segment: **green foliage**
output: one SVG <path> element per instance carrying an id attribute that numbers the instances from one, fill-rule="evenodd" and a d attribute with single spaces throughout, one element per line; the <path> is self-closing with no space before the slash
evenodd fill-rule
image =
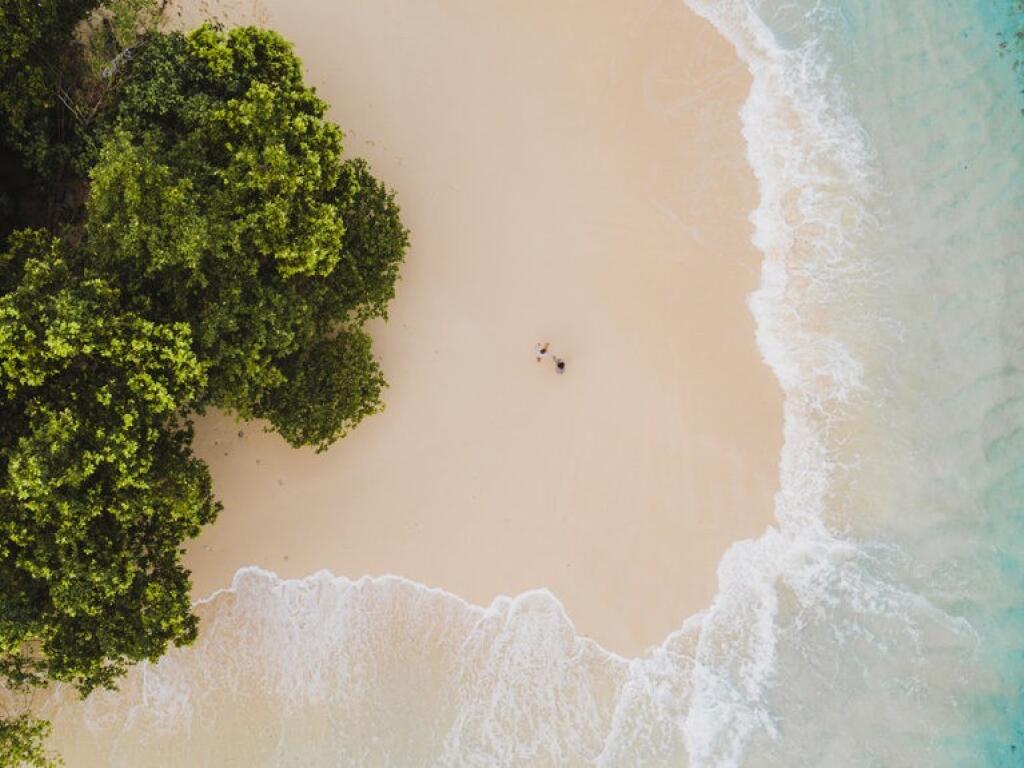
<path id="1" fill-rule="evenodd" d="M 315 310 L 305 298 L 309 278 L 320 278 L 337 264 L 344 228 L 333 196 L 340 169 L 341 132 L 321 119 L 325 105 L 302 85 L 300 68 L 288 45 L 274 33 L 249 29 L 223 33 L 204 26 L 188 37 L 176 33 L 153 40 L 133 63 L 111 134 L 93 171 L 87 230 L 94 267 L 118 280 L 125 295 L 136 297 L 140 310 L 157 319 L 190 321 L 200 357 L 211 364 L 207 401 L 250 418 L 262 393 L 285 382 L 278 361 L 297 353 L 314 332 Z"/>
<path id="2" fill-rule="evenodd" d="M 47 754 L 44 743 L 51 730 L 51 724 L 24 714 L 11 718 L 0 718 L 0 766 L 23 766 L 27 768 L 54 768 L 61 763 Z"/>
<path id="3" fill-rule="evenodd" d="M 76 218 L 83 198 L 84 176 L 94 150 L 92 136 L 95 122 L 103 112 L 120 82 L 120 64 L 132 55 L 134 47 L 158 26 L 166 0 L 1 0 L 0 5 L 0 250 L 12 229 L 28 226 L 50 226 Z"/>
<path id="4" fill-rule="evenodd" d="M 77 156 L 76 170 L 84 173 L 94 158 L 93 131 L 96 123 L 104 114 L 122 82 L 121 74 L 125 65 L 147 38 L 154 34 L 160 25 L 167 0 L 100 0 L 98 8 L 79 26 L 77 36 L 80 43 L 73 74 L 61 93 L 62 102 L 70 114 L 79 132 L 83 134 L 84 144 Z"/>
<path id="5" fill-rule="evenodd" d="M 17 288 L 0 299 L 0 472 L 0 591 L 5 596 L 0 621 L 0 670 L 14 685 L 40 683 L 46 678 L 70 682 L 86 693 L 97 685 L 109 685 L 134 661 L 157 658 L 169 644 L 190 642 L 197 624 L 190 611 L 189 578 L 180 563 L 180 544 L 216 515 L 208 470 L 190 453 L 191 428 L 181 421 L 181 407 L 194 399 L 204 382 L 204 370 L 193 354 L 187 325 L 162 325 L 120 309 L 118 293 L 100 279 L 76 280 L 63 256 L 61 242 L 41 232 L 19 232 L 4 266 L 22 274 Z"/>
<path id="6" fill-rule="evenodd" d="M 7 144 L 24 158 L 28 166 L 38 171 L 46 170 L 53 162 L 52 155 L 66 139 L 59 100 L 64 80 L 69 75 L 65 66 L 73 61 L 75 44 L 73 33 L 75 26 L 100 4 L 101 0 L 4 0 L 0 8 L 0 133 Z"/>
<path id="7" fill-rule="evenodd" d="M 371 340 L 361 329 L 339 333 L 335 338 L 324 338 L 282 362 L 280 366 L 285 374 L 285 382 L 270 392 L 255 414 L 269 420 L 276 430 L 293 446 L 313 445 L 320 452 L 346 433 L 364 418 L 380 410 L 380 395 L 385 385 L 383 376 L 372 355 Z"/>
<path id="8" fill-rule="evenodd" d="M 341 130 L 323 118 L 326 106 L 303 82 L 301 64 L 283 38 L 266 30 L 202 27 L 189 35 L 156 33 L 163 0 L 0 0 L 0 596 L 0 680 L 13 689 L 64 680 L 86 694 L 98 686 L 111 687 L 130 665 L 195 638 L 189 578 L 181 563 L 182 544 L 218 514 L 207 467 L 192 455 L 191 413 L 215 405 L 247 418 L 264 417 L 289 443 L 323 450 L 380 407 L 385 382 L 362 324 L 386 314 L 409 240 L 393 195 L 360 160 L 343 160 Z M 46 766 L 44 722 L 0 714 L 0 765 Z"/>
<path id="9" fill-rule="evenodd" d="M 125 138 L 139 144 L 137 159 L 156 163 L 171 185 L 186 183 L 211 229 L 206 235 L 208 255 L 264 263 L 282 277 L 328 274 L 339 257 L 343 227 L 333 195 L 340 169 L 341 134 L 337 127 L 322 119 L 325 106 L 302 82 L 300 66 L 289 45 L 273 32 L 244 28 L 224 34 L 206 25 L 187 37 L 175 34 L 154 38 L 131 65 L 131 77 L 121 98 L 116 123 L 122 143 Z M 96 170 L 93 181 L 93 196 L 100 197 L 105 179 L 130 180 L 136 171 L 123 166 L 108 176 L 109 152 Z M 190 263 L 191 249 L 176 249 L 176 231 L 163 228 L 164 257 Z M 110 222 L 110 208 L 89 210 L 98 228 Z M 155 209 L 167 203 L 160 189 L 152 189 L 147 201 Z M 125 222 L 142 211 L 128 209 L 120 214 Z M 147 251 L 137 258 L 148 259 L 152 254 Z"/>
<path id="10" fill-rule="evenodd" d="M 75 144 L 74 129 L 60 100 L 62 86 L 76 58 L 73 29 L 100 0 L 1 0 L 0 5 L 0 250 L 11 231 L 21 224 L 31 221 L 43 223 L 51 206 L 42 201 L 52 195 L 51 188 L 71 154 Z"/>
<path id="11" fill-rule="evenodd" d="M 394 194 L 372 175 L 365 160 L 355 159 L 344 162 L 342 175 L 345 192 L 340 197 L 342 218 L 345 224 L 342 264 L 328 277 L 328 290 L 322 300 L 327 304 L 334 300 L 338 304 L 327 311 L 333 316 L 340 317 L 351 311 L 360 319 L 387 318 L 387 305 L 394 297 L 398 272 L 408 245 L 408 232 L 402 224 Z"/>
<path id="12" fill-rule="evenodd" d="M 91 269 L 115 282 L 134 310 L 162 322 L 189 322 L 199 358 L 208 364 L 209 384 L 201 402 L 232 410 L 244 418 L 264 415 L 289 441 L 325 447 L 378 407 L 383 380 L 357 330 L 364 319 L 385 314 L 408 240 L 392 196 L 361 161 L 341 162 L 341 131 L 323 119 L 325 106 L 302 82 L 301 66 L 288 43 L 271 31 L 246 28 L 225 32 L 206 25 L 189 35 L 171 34 L 152 38 L 130 65 L 125 85 L 92 176 L 86 229 Z M 298 393 L 310 394 L 313 381 L 329 384 L 327 392 L 353 399 L 299 409 Z M 329 370 L 329 365 L 351 364 L 351 371 Z M 308 417 L 323 419 L 315 424 L 301 422 Z"/>
<path id="13" fill-rule="evenodd" d="M 117 67 L 115 61 L 119 57 L 130 58 L 130 52 L 139 45 L 144 38 L 158 29 L 168 0 L 102 0 L 102 7 L 89 18 L 85 44 L 86 48 L 85 63 L 90 69 L 87 76 L 109 78 Z"/>

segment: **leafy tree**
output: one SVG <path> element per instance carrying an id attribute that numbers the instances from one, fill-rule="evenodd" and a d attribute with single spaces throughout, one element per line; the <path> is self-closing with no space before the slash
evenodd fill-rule
<path id="1" fill-rule="evenodd" d="M 265 419 L 290 443 L 324 449 L 381 406 L 384 379 L 362 324 L 386 313 L 409 239 L 393 195 L 361 160 L 342 160 L 342 132 L 324 118 L 326 105 L 303 83 L 301 65 L 288 44 L 272 31 L 202 27 L 189 35 L 154 32 L 163 0 L 0 0 L 0 527 L 0 682 L 17 689 L 64 680 L 86 694 L 98 686 L 111 687 L 132 662 L 159 657 L 170 644 L 189 643 L 196 635 L 188 572 L 181 566 L 182 544 L 218 514 L 207 467 L 192 455 L 191 412 L 214 406 Z M 29 716 L 0 714 L 0 765 L 50 765 L 42 745 L 48 725 Z M 73 201 L 63 206 L 52 193 L 59 188 Z"/>
<path id="2" fill-rule="evenodd" d="M 320 300 L 325 314 L 331 317 L 344 317 L 351 311 L 358 319 L 387 318 L 387 305 L 394 298 L 398 272 L 408 245 L 408 233 L 401 221 L 399 208 L 394 198 L 394 193 L 372 175 L 365 159 L 349 159 L 343 164 L 342 181 L 344 191 L 340 196 L 341 216 L 346 228 L 342 246 L 343 260 L 327 278 L 327 289 Z"/>
<path id="3" fill-rule="evenodd" d="M 0 766 L 21 766 L 29 768 L 55 768 L 60 762 L 48 756 L 44 744 L 52 728 L 48 722 L 34 718 L 27 714 L 21 714 L 15 717 L 0 718 Z"/>
<path id="4" fill-rule="evenodd" d="M 157 28 L 166 0 L 3 0 L 0 4 L 0 249 L 10 231 L 20 226 L 50 226 L 75 217 L 83 196 L 83 166 L 89 163 L 92 128 L 119 82 L 117 75 L 120 61 L 130 54 L 143 35 Z"/>
<path id="5" fill-rule="evenodd" d="M 73 127 L 60 100 L 61 89 L 75 55 L 74 28 L 101 0 L 3 0 L 0 4 L 0 249 L 11 231 L 22 221 L 45 222 L 48 207 L 43 201 L 71 152 Z"/>
<path id="6" fill-rule="evenodd" d="M 342 332 L 332 338 L 324 338 L 279 363 L 286 382 L 270 391 L 257 408 L 256 415 L 269 421 L 292 446 L 313 445 L 321 452 L 365 417 L 379 411 L 379 397 L 385 385 L 383 376 L 373 359 L 370 337 L 359 328 Z"/>
<path id="7" fill-rule="evenodd" d="M 50 154 L 63 138 L 59 101 L 63 77 L 68 74 L 64 67 L 72 56 L 74 29 L 102 0 L 5 0 L 0 6 L 0 115 L 1 134 L 10 147 L 24 156 L 29 167 L 42 172 L 46 167 Z"/>
<path id="8" fill-rule="evenodd" d="M 181 420 L 181 405 L 191 402 L 204 383 L 204 369 L 192 353 L 190 331 L 184 324 L 162 325 L 120 309 L 118 293 L 99 279 L 75 280 L 60 241 L 42 232 L 18 232 L 4 266 L 21 274 L 17 288 L 0 298 L 0 475 L 0 589 L 4 597 L 0 618 L 0 670 L 11 685 L 39 684 L 48 679 L 72 682 L 85 694 L 97 686 L 108 686 L 134 661 L 159 658 L 169 643 L 187 643 L 195 636 L 196 620 L 190 610 L 189 579 L 180 562 L 181 544 L 217 513 L 207 467 L 190 454 L 191 428 Z"/>
<path id="9" fill-rule="evenodd" d="M 91 270 L 117 284 L 132 310 L 161 322 L 189 322 L 198 358 L 208 365 L 208 386 L 199 403 L 232 410 L 244 419 L 263 415 L 290 441 L 325 447 L 378 407 L 384 379 L 358 326 L 369 317 L 384 315 L 408 240 L 392 195 L 360 161 L 341 162 L 342 132 L 324 118 L 325 105 L 302 81 L 301 65 L 287 42 L 273 32 L 251 28 L 224 31 L 205 25 L 189 35 L 171 34 L 153 37 L 128 66 L 125 84 L 92 175 L 85 230 Z"/>
<path id="10" fill-rule="evenodd" d="M 267 392 L 253 411 L 256 416 L 266 419 L 293 446 L 314 445 L 321 452 L 365 417 L 379 410 L 380 395 L 387 384 L 373 359 L 370 338 L 350 322 L 347 330 L 317 341 L 278 364 L 286 381 Z M 345 225 L 341 261 L 325 279 L 308 286 L 311 304 L 318 308 L 319 330 L 329 329 L 338 319 L 349 318 L 355 322 L 387 316 L 387 305 L 394 296 L 395 284 L 408 242 L 408 232 L 401 223 L 394 194 L 372 175 L 365 161 L 357 159 L 344 162 L 341 181 L 346 187 L 340 212 Z"/>

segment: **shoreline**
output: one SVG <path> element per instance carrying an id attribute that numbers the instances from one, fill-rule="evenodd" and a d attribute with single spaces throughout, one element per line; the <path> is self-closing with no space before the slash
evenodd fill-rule
<path id="1" fill-rule="evenodd" d="M 514 595 L 498 594 L 486 605 L 474 603 L 458 594 L 440 587 L 427 585 L 396 573 L 364 574 L 355 578 L 336 574 L 325 568 L 310 573 L 304 576 L 285 578 L 273 571 L 258 565 L 248 565 L 239 567 L 229 585 L 216 589 L 211 593 L 194 601 L 193 608 L 202 608 L 208 606 L 215 612 L 217 601 L 237 594 L 241 582 L 253 576 L 271 581 L 285 589 L 309 584 L 325 578 L 332 582 L 345 582 L 349 586 L 357 589 L 366 585 L 385 590 L 389 585 L 397 585 L 456 604 L 459 608 L 480 614 L 481 621 L 492 615 L 503 615 L 505 608 L 535 597 L 559 607 L 559 617 L 567 627 L 573 630 L 573 635 L 577 641 L 589 644 L 603 656 L 616 663 L 628 664 L 633 656 L 623 655 L 605 647 L 591 636 L 578 632 L 573 620 L 556 594 L 546 587 L 536 587 Z M 686 630 L 691 621 L 699 619 L 703 610 L 687 618 L 682 626 L 669 633 L 662 641 L 647 648 L 642 655 L 648 655 L 652 649 L 671 645 L 676 635 Z"/>
<path id="2" fill-rule="evenodd" d="M 389 573 L 487 607 L 495 597 L 544 588 L 558 600 L 578 630 L 618 653 L 637 656 L 711 603 L 720 555 L 735 541 L 758 536 L 771 523 L 782 434 L 781 392 L 757 349 L 748 297 L 756 287 L 761 260 L 750 238 L 757 191 L 737 115 L 751 80 L 732 47 L 690 10 L 663 4 L 644 16 L 607 2 L 591 7 L 502 6 L 485 12 L 451 0 L 425 6 L 402 3 L 375 9 L 302 1 L 286 12 L 279 3 L 259 3 L 244 21 L 267 23 L 293 41 L 333 118 L 345 129 L 347 154 L 365 157 L 398 195 L 413 241 L 388 324 L 372 328 L 388 381 L 387 408 L 321 456 L 288 448 L 279 438 L 215 414 L 198 424 L 196 452 L 210 463 L 225 512 L 189 549 L 196 595 L 211 594 L 249 564 L 295 579 L 325 568 L 345 578 Z M 569 362 L 565 377 L 534 364 L 531 347 L 543 337 Z M 329 29 L 348 29 L 355 43 L 341 52 L 330 44 Z"/>

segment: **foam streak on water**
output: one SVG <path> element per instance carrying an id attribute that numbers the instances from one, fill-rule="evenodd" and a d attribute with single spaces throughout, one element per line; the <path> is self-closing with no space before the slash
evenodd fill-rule
<path id="1" fill-rule="evenodd" d="M 762 285 L 751 299 L 760 349 L 785 388 L 785 437 L 775 528 L 728 551 L 719 568 L 720 591 L 713 604 L 642 659 L 623 659 L 578 636 L 554 595 L 541 590 L 479 608 L 446 593 L 394 577 L 353 581 L 324 574 L 287 582 L 256 568 L 240 570 L 233 585 L 198 606 L 203 621 L 199 642 L 131 673 L 120 694 L 97 693 L 83 705 L 58 690 L 45 705 L 57 726 L 57 745 L 75 766 L 687 766 L 971 766 L 1020 764 L 1024 565 L 1024 120 L 1011 57 L 1000 56 L 999 34 L 1011 30 L 1010 0 L 691 0 L 735 45 L 755 77 L 742 121 L 762 199 L 753 219 L 764 260 Z"/>

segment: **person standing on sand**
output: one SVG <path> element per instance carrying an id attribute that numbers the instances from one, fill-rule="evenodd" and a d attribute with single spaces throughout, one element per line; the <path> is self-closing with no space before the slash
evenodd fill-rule
<path id="1" fill-rule="evenodd" d="M 564 360 L 554 355 L 553 359 L 555 364 L 557 374 L 564 374 L 566 366 L 566 364 Z"/>

